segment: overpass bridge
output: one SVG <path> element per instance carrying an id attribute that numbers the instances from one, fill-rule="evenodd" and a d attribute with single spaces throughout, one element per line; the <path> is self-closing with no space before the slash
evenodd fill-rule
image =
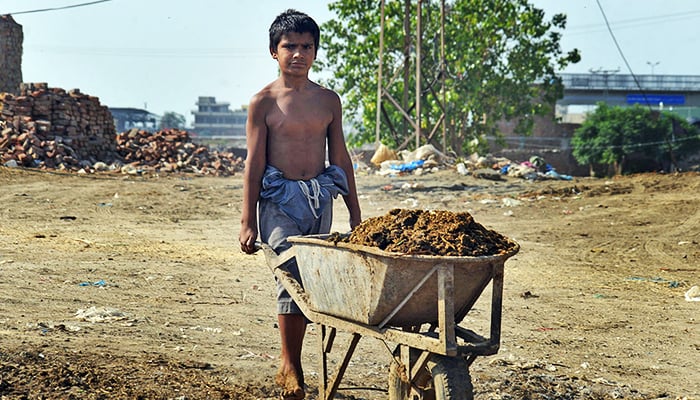
<path id="1" fill-rule="evenodd" d="M 691 119 L 700 119 L 700 75 L 640 75 L 618 74 L 611 71 L 594 71 L 590 73 L 564 73 L 560 75 L 564 86 L 564 97 L 557 102 L 557 106 L 566 114 L 570 106 L 586 106 L 590 109 L 598 102 L 603 101 L 612 106 L 630 106 L 635 104 L 673 111 L 684 117 Z"/>

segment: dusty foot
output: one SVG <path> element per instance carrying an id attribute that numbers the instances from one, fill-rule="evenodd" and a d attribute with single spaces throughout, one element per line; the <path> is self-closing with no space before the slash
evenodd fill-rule
<path id="1" fill-rule="evenodd" d="M 275 381 L 282 389 L 282 400 L 299 400 L 304 399 L 305 396 L 303 378 L 298 372 L 293 369 L 288 371 L 284 371 L 280 369 L 275 377 Z"/>

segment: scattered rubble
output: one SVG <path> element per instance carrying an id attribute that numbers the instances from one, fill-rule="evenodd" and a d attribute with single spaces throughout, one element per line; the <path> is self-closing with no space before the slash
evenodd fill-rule
<path id="1" fill-rule="evenodd" d="M 81 93 L 77 88 L 67 92 L 63 89 L 50 87 L 45 83 L 28 83 L 21 86 L 19 95 L 0 93 L 0 165 L 61 170 L 77 172 L 118 171 L 129 174 L 138 174 L 152 172 L 191 172 L 206 175 L 224 176 L 233 174 L 243 168 L 243 160 L 229 151 L 212 151 L 208 148 L 191 142 L 189 133 L 183 130 L 167 129 L 151 133 L 145 130 L 134 129 L 117 134 L 112 116 L 107 107 L 100 104 L 99 98 Z"/>
<path id="2" fill-rule="evenodd" d="M 121 169 L 124 173 L 140 173 L 147 169 L 156 172 L 192 172 L 204 175 L 226 176 L 231 175 L 243 168 L 243 160 L 229 151 L 211 151 L 207 146 L 203 146 L 192 143 L 187 131 L 175 129 L 167 129 L 152 133 L 144 130 L 133 129 L 117 135 L 116 143 L 117 152 L 127 165 Z"/>
<path id="3" fill-rule="evenodd" d="M 385 176 L 408 175 L 406 174 L 419 175 L 447 168 L 455 169 L 460 175 L 471 175 L 477 178 L 498 181 L 504 176 L 515 177 L 531 180 L 572 180 L 571 176 L 557 173 L 553 167 L 538 156 L 532 156 L 529 160 L 517 163 L 503 157 L 496 157 L 490 154 L 485 156 L 475 153 L 463 159 L 445 155 L 429 144 L 420 147 L 412 152 L 405 150 L 395 151 L 380 143 L 369 162 L 379 169 L 374 170 L 364 165 L 363 169 Z M 358 169 L 360 164 L 356 163 Z"/>

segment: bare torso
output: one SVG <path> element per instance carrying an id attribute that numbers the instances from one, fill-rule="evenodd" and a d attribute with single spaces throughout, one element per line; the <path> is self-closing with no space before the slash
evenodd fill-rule
<path id="1" fill-rule="evenodd" d="M 287 179 L 298 180 L 307 180 L 320 174 L 325 169 L 326 140 L 329 126 L 333 119 L 333 112 L 328 102 L 329 91 L 309 81 L 309 86 L 303 90 L 296 90 L 273 85 L 269 89 L 269 97 L 266 103 L 265 120 L 267 127 L 267 163 L 281 170 Z"/>

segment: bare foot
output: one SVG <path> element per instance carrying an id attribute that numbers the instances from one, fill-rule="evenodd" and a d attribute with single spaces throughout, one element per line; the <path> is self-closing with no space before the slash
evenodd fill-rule
<path id="1" fill-rule="evenodd" d="M 305 396 L 303 378 L 298 372 L 293 369 L 286 371 L 280 369 L 275 377 L 275 381 L 282 389 L 282 400 L 302 400 Z"/>

